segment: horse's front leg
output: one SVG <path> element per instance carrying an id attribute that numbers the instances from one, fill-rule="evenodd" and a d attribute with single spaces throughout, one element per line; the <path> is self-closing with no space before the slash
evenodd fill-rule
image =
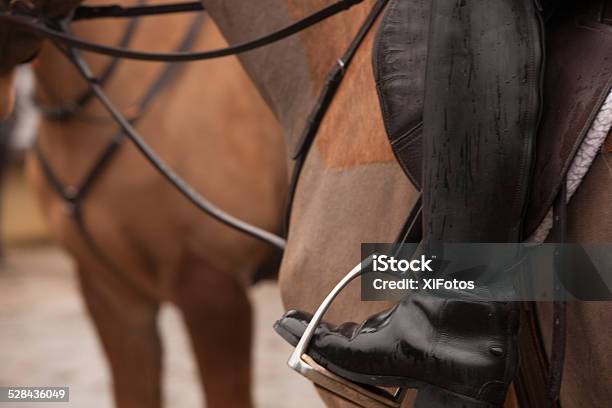
<path id="1" fill-rule="evenodd" d="M 174 299 L 182 314 L 190 336 L 205 391 L 206 408 L 223 408 L 227 407 L 248 408 L 253 406 L 251 391 L 251 366 L 252 326 L 251 305 L 247 295 L 246 287 L 230 274 L 214 268 L 196 256 L 185 256 L 173 285 Z"/>
<path id="2" fill-rule="evenodd" d="M 157 328 L 157 321 L 159 305 L 156 300 L 144 297 L 127 285 L 122 285 L 115 280 L 106 280 L 110 273 L 96 264 L 85 265 L 80 263 L 78 268 L 82 292 L 89 312 L 93 319 L 110 365 L 113 381 L 116 408 L 161 408 L 161 343 Z"/>

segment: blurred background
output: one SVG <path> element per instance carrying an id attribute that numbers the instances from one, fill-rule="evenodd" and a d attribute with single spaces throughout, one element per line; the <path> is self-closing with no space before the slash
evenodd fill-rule
<path id="1" fill-rule="evenodd" d="M 70 386 L 70 403 L 36 403 L 35 407 L 69 407 L 109 408 L 113 406 L 108 368 L 92 324 L 86 312 L 76 284 L 74 266 L 70 258 L 51 241 L 33 193 L 23 174 L 23 153 L 32 142 L 37 120 L 36 110 L 31 106 L 29 95 L 32 88 L 31 74 L 26 68 L 19 71 L 19 105 L 15 116 L 0 125 L 0 143 L 7 143 L 8 157 L 2 158 L 2 191 L 0 205 L 1 256 L 0 265 L 0 385 L 27 386 Z M 250 292 L 255 312 L 254 389 L 256 405 L 262 407 L 318 407 L 322 405 L 310 383 L 286 367 L 286 361 L 292 349 L 272 331 L 272 324 L 283 312 L 277 288 L 274 283 L 263 283 L 252 288 Z M 165 353 L 164 360 L 164 398 L 166 406 L 175 408 L 203 406 L 196 370 L 181 318 L 172 306 L 164 306 L 160 323 Z M 23 407 L 28 404 L 4 404 L 2 408 Z"/>

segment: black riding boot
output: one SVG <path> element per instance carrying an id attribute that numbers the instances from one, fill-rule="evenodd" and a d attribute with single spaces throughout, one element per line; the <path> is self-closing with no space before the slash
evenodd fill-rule
<path id="1" fill-rule="evenodd" d="M 434 0 L 432 7 L 424 113 L 423 230 L 425 252 L 440 242 L 518 242 L 521 238 L 521 226 L 532 159 L 532 150 L 538 119 L 541 60 L 540 21 L 534 0 Z M 341 376 L 357 382 L 379 386 L 406 386 L 420 388 L 416 407 L 500 407 L 516 371 L 518 316 L 517 303 L 474 300 L 459 297 L 444 298 L 431 294 L 420 293 L 407 297 L 390 310 L 374 315 L 361 324 L 346 323 L 336 327 L 322 323 L 312 339 L 308 352 L 320 365 Z M 274 327 L 285 339 L 294 344 L 299 340 L 311 316 L 303 312 L 290 311 Z"/>

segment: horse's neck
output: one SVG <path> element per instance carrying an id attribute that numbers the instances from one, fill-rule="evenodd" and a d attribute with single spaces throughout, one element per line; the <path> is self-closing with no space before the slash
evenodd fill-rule
<path id="1" fill-rule="evenodd" d="M 63 123 L 61 128 L 43 121 L 43 131 L 39 133 L 39 142 L 49 156 L 68 152 L 77 153 L 91 152 L 87 160 L 101 148 L 117 130 L 117 126 L 99 103 L 92 99 L 85 104 L 74 116 L 75 120 Z M 46 43 L 34 67 L 36 82 L 36 98 L 46 107 L 58 107 L 74 101 L 88 89 L 87 85 L 65 57 L 55 50 L 51 44 Z M 160 64 L 122 60 L 103 88 L 113 102 L 122 112 L 129 115 L 144 94 L 155 80 L 161 68 Z M 192 16 L 174 17 L 164 17 L 163 31 L 156 28 L 160 20 L 152 19 L 143 19 L 137 24 L 128 47 L 161 51 L 174 49 L 188 27 Z M 128 22 L 123 20 L 108 20 L 75 24 L 73 28 L 76 34 L 91 41 L 113 45 L 118 44 L 125 34 Z M 98 75 L 105 70 L 112 59 L 106 57 L 83 53 L 93 72 Z M 123 4 L 134 4 L 129 0 L 121 0 Z"/>
<path id="2" fill-rule="evenodd" d="M 343 53 L 369 10 L 371 2 L 367 1 L 362 5 L 336 16 L 299 34 L 258 50 L 241 55 L 239 59 L 282 125 L 290 147 L 294 144 L 304 126 L 305 120 L 332 65 Z M 330 4 L 330 0 L 304 0 L 299 2 L 286 0 L 262 0 L 245 3 L 241 0 L 205 0 L 204 5 L 230 44 L 248 40 L 285 26 Z"/>
<path id="3" fill-rule="evenodd" d="M 43 47 L 34 67 L 36 82 L 36 97 L 44 105 L 49 107 L 62 105 L 71 102 L 87 89 L 86 83 L 80 79 L 80 75 L 68 60 L 54 48 L 48 41 Z M 79 25 L 75 31 L 88 40 L 110 44 L 116 43 L 124 30 L 124 23 L 110 22 L 104 27 L 96 23 L 89 25 Z M 109 63 L 110 58 L 98 56 L 83 54 L 95 73 L 99 72 Z M 115 97 L 122 98 L 128 95 L 116 94 Z"/>
<path id="4" fill-rule="evenodd" d="M 109 140 L 118 129 L 111 120 L 97 101 L 90 100 L 58 127 L 58 122 L 42 119 L 37 134 L 37 143 L 58 177 L 64 182 L 70 184 L 79 183 L 85 172 L 102 149 L 108 144 Z M 46 42 L 33 67 L 35 79 L 35 97 L 40 104 L 47 108 L 55 108 L 68 105 L 73 102 L 88 89 L 87 85 L 63 55 Z M 78 34 L 95 41 L 102 41 L 110 44 L 120 35 L 121 27 L 112 22 L 107 29 L 96 24 L 79 26 Z M 117 75 L 105 88 L 113 88 L 110 97 L 116 105 L 122 108 L 129 106 L 130 100 L 129 92 L 118 92 L 117 88 L 124 80 Z M 110 59 L 83 54 L 95 73 L 101 72 Z M 118 71 L 122 71 L 123 66 L 120 66 Z M 90 121 L 93 116 L 96 121 Z"/>

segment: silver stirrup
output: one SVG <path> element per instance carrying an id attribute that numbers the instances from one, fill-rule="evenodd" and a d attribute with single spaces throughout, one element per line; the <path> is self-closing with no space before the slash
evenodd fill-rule
<path id="1" fill-rule="evenodd" d="M 336 297 L 352 280 L 361 275 L 363 269 L 373 261 L 371 255 L 353 268 L 333 289 L 327 296 L 318 308 L 289 359 L 287 363 L 290 367 L 317 385 L 344 399 L 364 408 L 399 408 L 406 394 L 406 389 L 399 388 L 394 392 L 390 392 L 385 389 L 357 384 L 332 373 L 319 365 L 305 353 L 317 326 Z"/>

